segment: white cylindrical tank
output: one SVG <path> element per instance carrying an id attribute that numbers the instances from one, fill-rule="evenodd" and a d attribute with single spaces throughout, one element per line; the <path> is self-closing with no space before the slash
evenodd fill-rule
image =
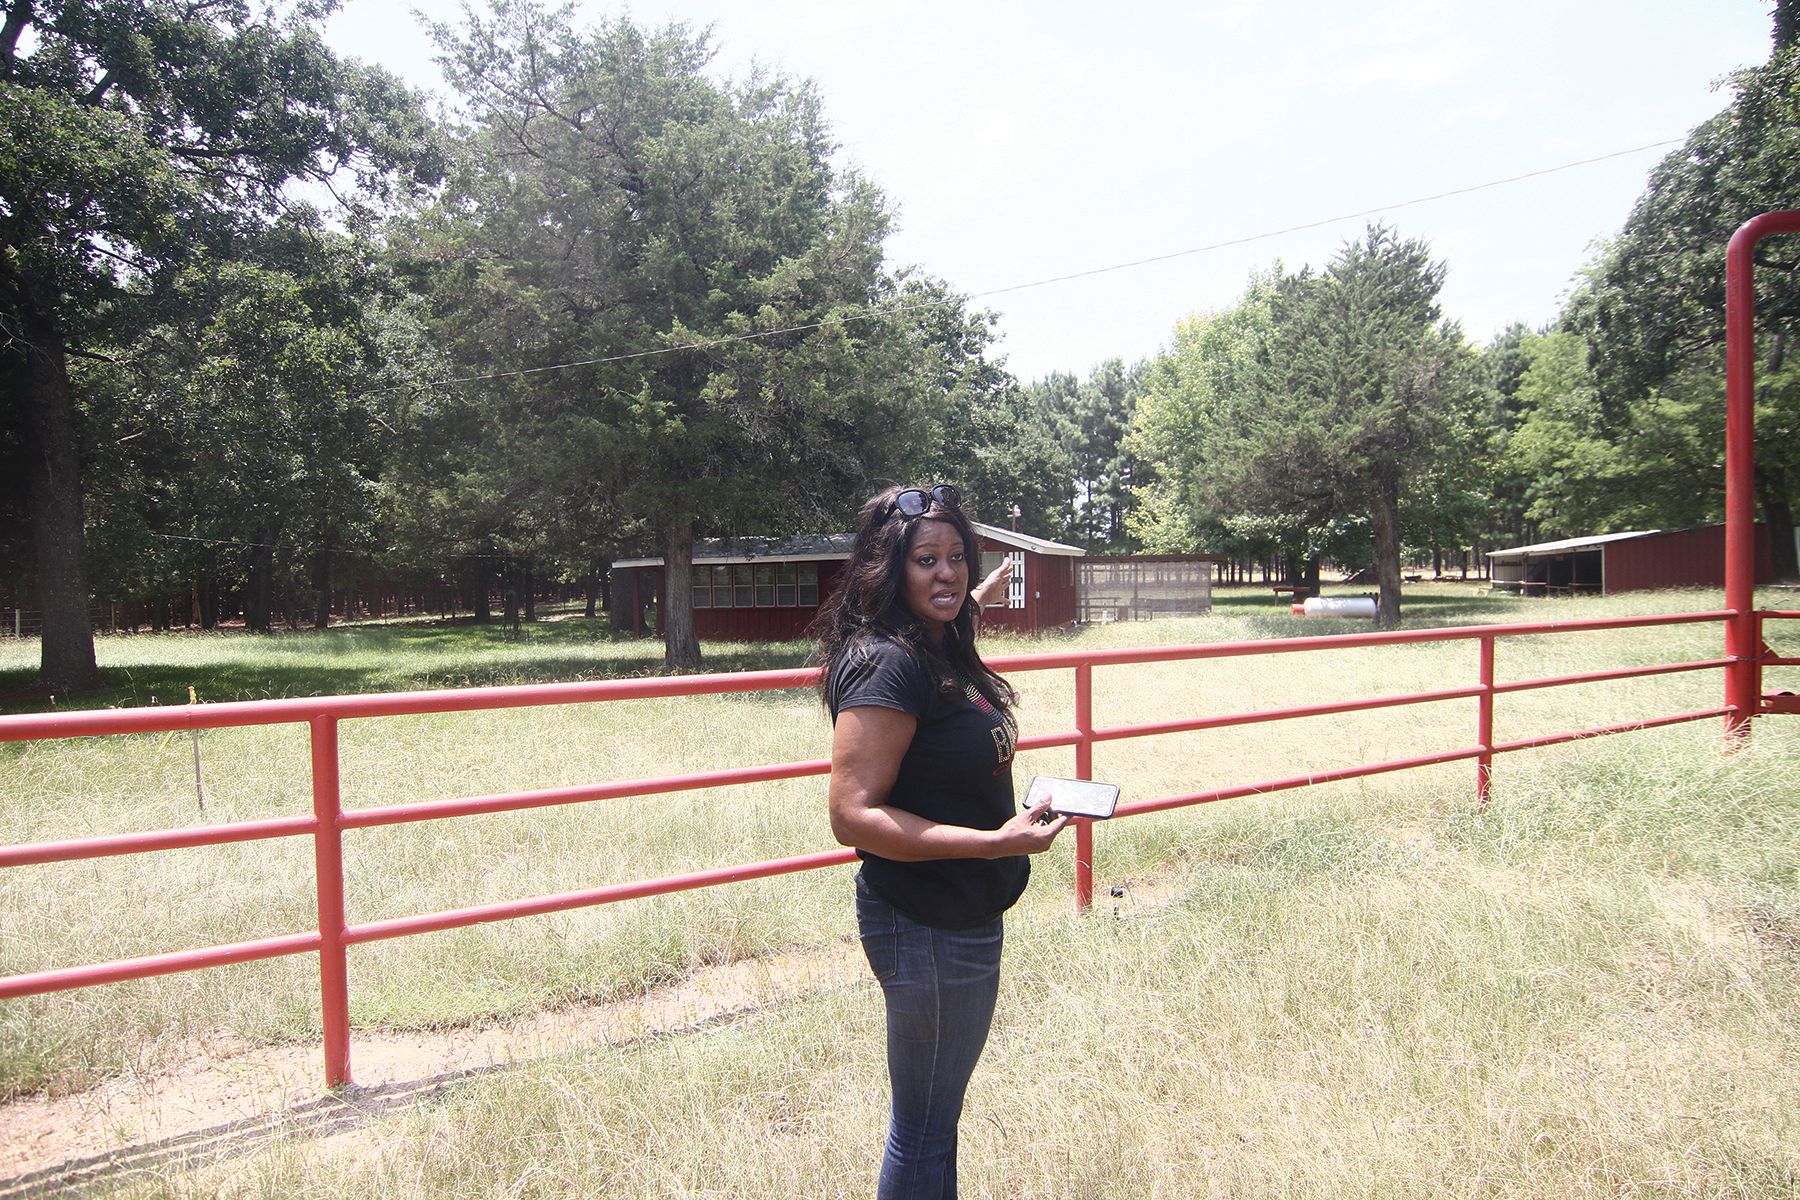
<path id="1" fill-rule="evenodd" d="M 1295 615 L 1373 618 L 1377 615 L 1377 600 L 1369 597 L 1310 597 L 1302 604 L 1292 604 L 1292 611 Z"/>

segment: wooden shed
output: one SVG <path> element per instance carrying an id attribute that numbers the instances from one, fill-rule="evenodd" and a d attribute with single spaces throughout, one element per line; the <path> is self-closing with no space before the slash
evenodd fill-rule
<path id="1" fill-rule="evenodd" d="M 974 526 L 980 540 L 984 573 L 998 567 L 1001 557 L 1011 557 L 1013 570 L 1005 603 L 992 603 L 982 612 L 984 628 L 1002 628 L 1018 632 L 1035 632 L 1068 626 L 1077 621 L 1079 583 L 1075 561 L 1085 555 L 1085 549 L 976 522 Z"/>
<path id="2" fill-rule="evenodd" d="M 781 539 L 751 538 L 699 540 L 695 542 L 692 576 L 696 631 L 701 640 L 761 641 L 803 638 L 821 603 L 836 590 L 853 542 L 852 533 Z M 1011 555 L 1015 567 L 1006 600 L 989 606 L 982 617 L 987 628 L 1035 631 L 1073 623 L 1077 610 L 1074 560 L 1086 553 L 1080 548 L 975 523 L 986 571 L 998 565 L 1001 556 Z M 653 629 L 652 611 L 665 608 L 663 558 L 617 559 L 613 564 L 613 624 L 641 636 Z"/>
<path id="3" fill-rule="evenodd" d="M 691 580 L 697 636 L 703 640 L 756 641 L 791 640 L 804 636 L 822 601 L 834 591 L 853 542 L 849 533 L 784 539 L 751 538 L 698 540 L 694 545 Z M 641 636 L 651 629 L 650 607 L 665 608 L 663 558 L 620 559 L 613 563 L 613 624 Z"/>
<path id="4" fill-rule="evenodd" d="M 1724 587 L 1725 526 L 1721 524 L 1683 530 L 1638 531 L 1562 540 L 1488 552 L 1493 586 L 1538 595 L 1581 592 L 1603 594 L 1677 587 Z M 1756 525 L 1755 583 L 1764 584 L 1774 581 L 1769 534 L 1765 525 Z"/>

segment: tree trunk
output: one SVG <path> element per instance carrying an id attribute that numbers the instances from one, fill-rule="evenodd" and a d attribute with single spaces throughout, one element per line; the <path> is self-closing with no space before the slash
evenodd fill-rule
<path id="1" fill-rule="evenodd" d="M 1400 619 L 1401 573 L 1397 481 L 1391 478 L 1381 478 L 1376 481 L 1375 491 L 1371 498 L 1371 519 L 1375 540 L 1377 560 L 1376 564 L 1380 590 L 1377 617 L 1377 624 L 1384 629 L 1396 626 Z"/>
<path id="2" fill-rule="evenodd" d="M 523 615 L 526 623 L 535 623 L 537 619 L 535 604 L 536 581 L 531 561 L 527 559 L 522 572 L 522 587 Z"/>
<path id="3" fill-rule="evenodd" d="M 1800 582 L 1800 557 L 1796 551 L 1793 516 L 1788 500 L 1789 493 L 1784 469 L 1777 467 L 1756 466 L 1754 476 L 1755 487 L 1771 543 L 1771 555 L 1774 579 L 1779 582 Z"/>
<path id="4" fill-rule="evenodd" d="M 27 308 L 22 315 L 26 371 L 19 402 L 22 409 L 41 625 L 39 685 L 53 694 L 63 695 L 96 689 L 100 683 L 83 563 L 85 532 L 79 462 L 75 446 L 73 406 L 62 336 L 53 323 Z"/>
<path id="5" fill-rule="evenodd" d="M 1321 561 L 1319 555 L 1314 555 L 1305 560 L 1304 573 L 1299 582 L 1306 587 L 1305 597 L 1317 597 L 1321 594 L 1320 577 L 1320 569 Z"/>
<path id="6" fill-rule="evenodd" d="M 663 601 L 659 619 L 665 642 L 665 663 L 672 670 L 689 673 L 700 670 L 702 659 L 694 621 L 692 574 L 693 527 L 691 519 L 678 519 L 671 522 L 665 533 L 664 576 Z"/>
<path id="7" fill-rule="evenodd" d="M 273 531 L 264 526 L 256 532 L 256 544 L 251 550 L 249 575 L 244 596 L 244 616 L 246 628 L 249 632 L 271 633 L 271 614 L 273 594 Z"/>
<path id="8" fill-rule="evenodd" d="M 217 578 L 211 575 L 200 577 L 197 588 L 199 607 L 200 625 L 203 630 L 215 630 L 219 623 L 220 596 Z"/>
<path id="9" fill-rule="evenodd" d="M 491 577 L 486 559 L 477 559 L 475 579 L 471 587 L 472 608 L 475 621 L 482 624 L 492 623 L 493 617 L 491 599 Z"/>
<path id="10" fill-rule="evenodd" d="M 315 605 L 313 628 L 324 629 L 329 625 L 331 596 L 330 583 L 331 552 L 328 533 L 314 557 L 312 581 Z"/>

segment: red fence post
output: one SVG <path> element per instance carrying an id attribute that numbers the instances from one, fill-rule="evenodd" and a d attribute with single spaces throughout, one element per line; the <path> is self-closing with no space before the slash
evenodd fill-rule
<path id="1" fill-rule="evenodd" d="M 321 1010 L 327 1087 L 336 1088 L 351 1084 L 345 915 L 342 857 L 341 797 L 339 779 L 338 722 L 335 716 L 316 716 L 310 719 L 315 830 L 315 856 L 320 946 Z"/>
<path id="2" fill-rule="evenodd" d="M 1748 737 L 1750 720 L 1760 707 L 1760 648 L 1753 599 L 1755 571 L 1754 418 L 1755 342 L 1754 248 L 1761 237 L 1800 231 L 1800 210 L 1761 214 L 1742 224 L 1729 241 L 1726 267 L 1727 351 L 1725 604 L 1733 612 L 1726 629 L 1726 701 L 1733 711 L 1726 716 L 1727 748 Z"/>
<path id="3" fill-rule="evenodd" d="M 1477 812 L 1484 812 L 1487 804 L 1491 779 L 1494 741 L 1493 735 L 1494 669 L 1496 638 L 1490 634 L 1480 638 L 1479 682 L 1482 690 L 1478 698 L 1478 744 L 1482 751 L 1477 760 Z"/>
<path id="4" fill-rule="evenodd" d="M 1092 752 L 1094 727 L 1092 709 L 1092 664 L 1084 663 L 1075 667 L 1075 712 L 1077 729 L 1080 737 L 1075 746 L 1075 777 L 1086 780 L 1093 778 Z M 1077 818 L 1075 822 L 1076 845 L 1075 886 L 1078 911 L 1086 912 L 1091 908 L 1093 897 L 1093 833 L 1091 821 Z"/>

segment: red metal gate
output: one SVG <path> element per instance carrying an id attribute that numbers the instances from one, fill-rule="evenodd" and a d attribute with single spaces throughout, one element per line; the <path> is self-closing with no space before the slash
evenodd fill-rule
<path id="1" fill-rule="evenodd" d="M 314 839 L 318 928 L 247 941 L 0 978 L 0 998 L 17 997 L 301 953 L 318 953 L 327 1081 L 332 1087 L 350 1082 L 347 949 L 352 945 L 850 863 L 854 854 L 841 849 L 562 893 L 351 925 L 346 922 L 343 860 L 345 831 L 412 822 L 824 775 L 829 762 L 819 759 L 559 788 L 346 809 L 340 800 L 338 726 L 343 720 L 812 687 L 816 676 L 807 669 L 734 674 L 0 717 L 0 741 L 303 723 L 311 730 L 312 814 L 0 847 L 0 868 L 295 836 Z M 1100 742 L 1467 699 L 1478 701 L 1474 741 L 1430 753 L 1121 804 L 1122 817 L 1462 760 L 1476 763 L 1475 795 L 1485 799 L 1494 755 L 1606 734 L 1735 714 L 1729 705 L 1507 741 L 1494 738 L 1494 702 L 1500 695 L 1561 686 L 1726 668 L 1729 658 L 1687 661 L 1496 684 L 1495 649 L 1500 638 L 1727 621 L 1735 614 L 1717 611 L 1591 621 L 1479 626 L 1181 646 L 1007 656 L 991 660 L 1002 671 L 1071 670 L 1076 728 L 1021 737 L 1019 750 L 1073 747 L 1076 775 L 1091 778 L 1093 746 Z M 1096 668 L 1454 641 L 1479 642 L 1479 678 L 1457 688 L 1131 724 L 1095 725 L 1092 676 Z M 1093 892 L 1093 830 L 1083 821 L 1077 828 L 1075 898 L 1086 908 Z"/>
<path id="2" fill-rule="evenodd" d="M 1728 360 L 1726 609 L 1717 611 L 1595 621 L 1479 626 L 1187 646 L 1013 656 L 992 660 L 1001 671 L 1073 669 L 1075 729 L 1020 738 L 1019 750 L 1073 746 L 1076 774 L 1091 778 L 1093 745 L 1098 742 L 1472 698 L 1478 702 L 1474 742 L 1431 753 L 1122 804 L 1120 817 L 1462 760 L 1474 760 L 1477 803 L 1485 802 L 1496 754 L 1602 735 L 1724 716 L 1729 745 L 1747 736 L 1752 715 L 1800 710 L 1800 697 L 1760 694 L 1764 665 L 1800 665 L 1800 659 L 1779 657 L 1762 642 L 1762 620 L 1800 618 L 1800 612 L 1756 612 L 1753 607 L 1753 353 L 1751 251 L 1762 236 L 1800 231 L 1800 211 L 1754 218 L 1732 240 L 1728 256 Z M 849 863 L 854 855 L 841 849 L 629 883 L 352 925 L 346 923 L 343 876 L 344 831 L 409 822 L 822 775 L 829 763 L 809 760 L 665 777 L 344 810 L 339 791 L 338 724 L 350 719 L 811 687 L 813 672 L 792 670 L 722 675 L 0 717 L 0 741 L 296 723 L 310 728 L 313 811 L 310 815 L 0 847 L 0 868 L 295 836 L 314 838 L 318 927 L 307 932 L 0 978 L 0 998 L 18 997 L 300 953 L 319 954 L 326 1079 L 333 1087 L 350 1083 L 347 948 L 351 945 Z M 1469 640 L 1479 642 L 1478 679 L 1460 688 L 1126 725 L 1095 726 L 1091 682 L 1096 667 Z M 1725 702 L 1719 707 L 1507 741 L 1495 741 L 1495 697 L 1528 690 L 1711 669 L 1725 671 Z M 1726 657 L 1495 684 L 1496 645 L 1501 638 L 1542 633 L 1569 634 L 1702 622 L 1725 623 Z M 1092 903 L 1093 827 L 1078 822 L 1075 889 L 1079 906 Z"/>

